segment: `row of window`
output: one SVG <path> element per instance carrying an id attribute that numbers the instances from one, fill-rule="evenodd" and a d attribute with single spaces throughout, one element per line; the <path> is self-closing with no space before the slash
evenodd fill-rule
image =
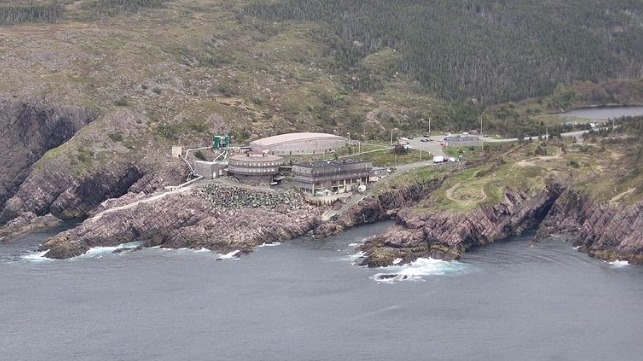
<path id="1" fill-rule="evenodd" d="M 275 166 L 279 166 L 283 164 L 283 162 L 276 162 L 278 161 L 270 162 L 232 162 L 232 161 L 228 164 L 244 167 L 260 167 Z"/>
<path id="2" fill-rule="evenodd" d="M 249 168 L 238 168 L 230 167 L 228 172 L 235 173 L 277 173 L 279 169 L 275 168 L 261 168 L 257 169 Z"/>

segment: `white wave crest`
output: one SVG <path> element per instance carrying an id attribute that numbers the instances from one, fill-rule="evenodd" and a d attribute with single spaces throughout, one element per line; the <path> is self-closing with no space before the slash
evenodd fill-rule
<path id="1" fill-rule="evenodd" d="M 90 248 L 87 252 L 81 255 L 73 258 L 100 258 L 106 255 L 112 254 L 116 251 L 127 250 L 131 250 L 140 246 L 143 242 L 128 242 L 117 245 L 119 246 L 101 247 L 94 247 Z"/>
<path id="2" fill-rule="evenodd" d="M 241 255 L 241 251 L 240 250 L 236 250 L 226 254 L 220 254 L 217 258 L 218 260 L 231 259 L 236 259 Z"/>
<path id="3" fill-rule="evenodd" d="M 355 254 L 350 254 L 344 257 L 342 257 L 342 260 L 349 261 L 353 264 L 355 264 L 357 260 L 358 260 L 364 257 L 365 255 L 365 253 L 361 251 Z"/>
<path id="4" fill-rule="evenodd" d="M 624 267 L 629 265 L 631 264 L 627 261 L 623 260 L 616 260 L 608 263 L 612 266 L 610 267 L 617 268 Z"/>
<path id="5" fill-rule="evenodd" d="M 37 252 L 32 252 L 25 255 L 21 256 L 21 259 L 26 260 L 26 261 L 35 263 L 48 262 L 54 261 L 54 259 L 48 258 L 44 256 L 50 251 L 48 250 L 45 251 Z"/>
<path id="6" fill-rule="evenodd" d="M 378 282 L 391 283 L 402 281 L 418 281 L 423 280 L 423 277 L 441 275 L 458 274 L 467 271 L 467 265 L 457 261 L 446 261 L 428 258 L 420 258 L 409 264 L 392 266 L 381 268 L 391 272 L 383 272 L 375 274 L 372 279 Z"/>
<path id="7" fill-rule="evenodd" d="M 274 242 L 270 243 L 262 243 L 262 244 L 257 246 L 257 248 L 269 247 L 273 247 L 281 245 L 281 243 L 279 242 Z"/>

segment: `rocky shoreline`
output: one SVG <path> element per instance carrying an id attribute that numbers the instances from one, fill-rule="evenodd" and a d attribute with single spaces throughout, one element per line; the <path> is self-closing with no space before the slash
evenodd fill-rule
<path id="1" fill-rule="evenodd" d="M 142 243 L 142 247 L 161 246 L 171 248 L 204 248 L 221 253 L 249 253 L 258 245 L 292 239 L 307 234 L 320 238 L 339 233 L 349 228 L 392 218 L 396 222 L 384 232 L 371 237 L 359 248 L 364 254 L 360 264 L 371 268 L 412 262 L 420 258 L 458 260 L 468 249 L 489 244 L 533 229 L 537 230 L 534 242 L 554 234 L 567 236 L 579 250 L 605 260 L 626 260 L 633 263 L 643 263 L 643 221 L 640 216 L 643 209 L 643 202 L 624 208 L 592 201 L 589 197 L 553 182 L 540 192 L 530 193 L 515 189 L 505 189 L 503 202 L 481 206 L 469 212 L 459 213 L 431 208 L 419 211 L 413 206 L 443 184 L 445 177 L 418 181 L 403 187 L 394 187 L 366 197 L 334 219 L 322 223 L 322 214 L 331 207 L 307 204 L 303 195 L 293 190 L 285 191 L 212 183 L 197 185 L 192 188 L 157 194 L 131 193 L 105 202 L 90 212 L 90 217 L 78 226 L 58 234 L 42 244 L 39 251 L 48 251 L 45 256 L 58 259 L 78 256 L 97 246 L 110 246 L 137 241 Z M 27 214 L 4 226 L 0 237 L 58 224 L 58 219 L 50 215 L 42 217 Z"/>
<path id="2" fill-rule="evenodd" d="M 631 263 L 643 263 L 643 221 L 640 215 L 643 210 L 643 202 L 624 208 L 619 208 L 603 203 L 595 202 L 585 195 L 566 189 L 560 184 L 552 183 L 545 190 L 533 195 L 515 190 L 506 190 L 504 200 L 499 204 L 482 206 L 468 213 L 452 213 L 448 211 L 433 211 L 418 213 L 408 209 L 401 210 L 397 215 L 395 224 L 382 234 L 371 237 L 359 248 L 364 254 L 360 265 L 371 267 L 390 266 L 395 262 L 408 263 L 420 258 L 431 258 L 447 260 L 457 260 L 469 249 L 495 242 L 531 229 L 537 230 L 534 242 L 553 235 L 565 235 L 581 252 L 608 261 L 625 260 Z"/>
<path id="3" fill-rule="evenodd" d="M 42 244 L 39 250 L 47 252 L 45 257 L 58 259 L 78 256 L 97 246 L 115 246 L 119 244 L 136 241 L 142 242 L 143 247 L 160 246 L 171 248 L 205 248 L 221 253 L 239 252 L 248 253 L 259 244 L 288 240 L 311 232 L 318 224 L 323 208 L 306 204 L 300 194 L 292 191 L 283 192 L 259 191 L 213 184 L 164 194 L 153 200 L 140 200 L 122 207 L 108 209 L 88 219 L 77 227 L 58 234 Z"/>

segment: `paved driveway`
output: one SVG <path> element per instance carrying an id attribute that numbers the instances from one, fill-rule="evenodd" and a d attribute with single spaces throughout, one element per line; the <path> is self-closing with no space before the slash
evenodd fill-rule
<path id="1" fill-rule="evenodd" d="M 423 142 L 422 139 L 426 139 L 428 138 L 419 136 L 415 137 L 409 141 L 409 145 L 414 149 L 425 151 L 432 153 L 432 156 L 438 156 L 449 157 L 444 152 L 441 145 L 440 146 L 441 140 L 440 142 L 441 137 L 437 136 L 432 137 L 433 141 L 429 141 Z"/>

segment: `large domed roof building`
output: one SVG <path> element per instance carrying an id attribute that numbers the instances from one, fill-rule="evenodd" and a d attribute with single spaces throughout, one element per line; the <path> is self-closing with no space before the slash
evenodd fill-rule
<path id="1" fill-rule="evenodd" d="M 265 138 L 250 142 L 249 144 L 253 152 L 260 152 L 278 155 L 294 155 L 317 154 L 333 151 L 346 145 L 348 141 L 345 137 L 323 133 L 303 132 L 301 133 L 289 133 Z"/>

